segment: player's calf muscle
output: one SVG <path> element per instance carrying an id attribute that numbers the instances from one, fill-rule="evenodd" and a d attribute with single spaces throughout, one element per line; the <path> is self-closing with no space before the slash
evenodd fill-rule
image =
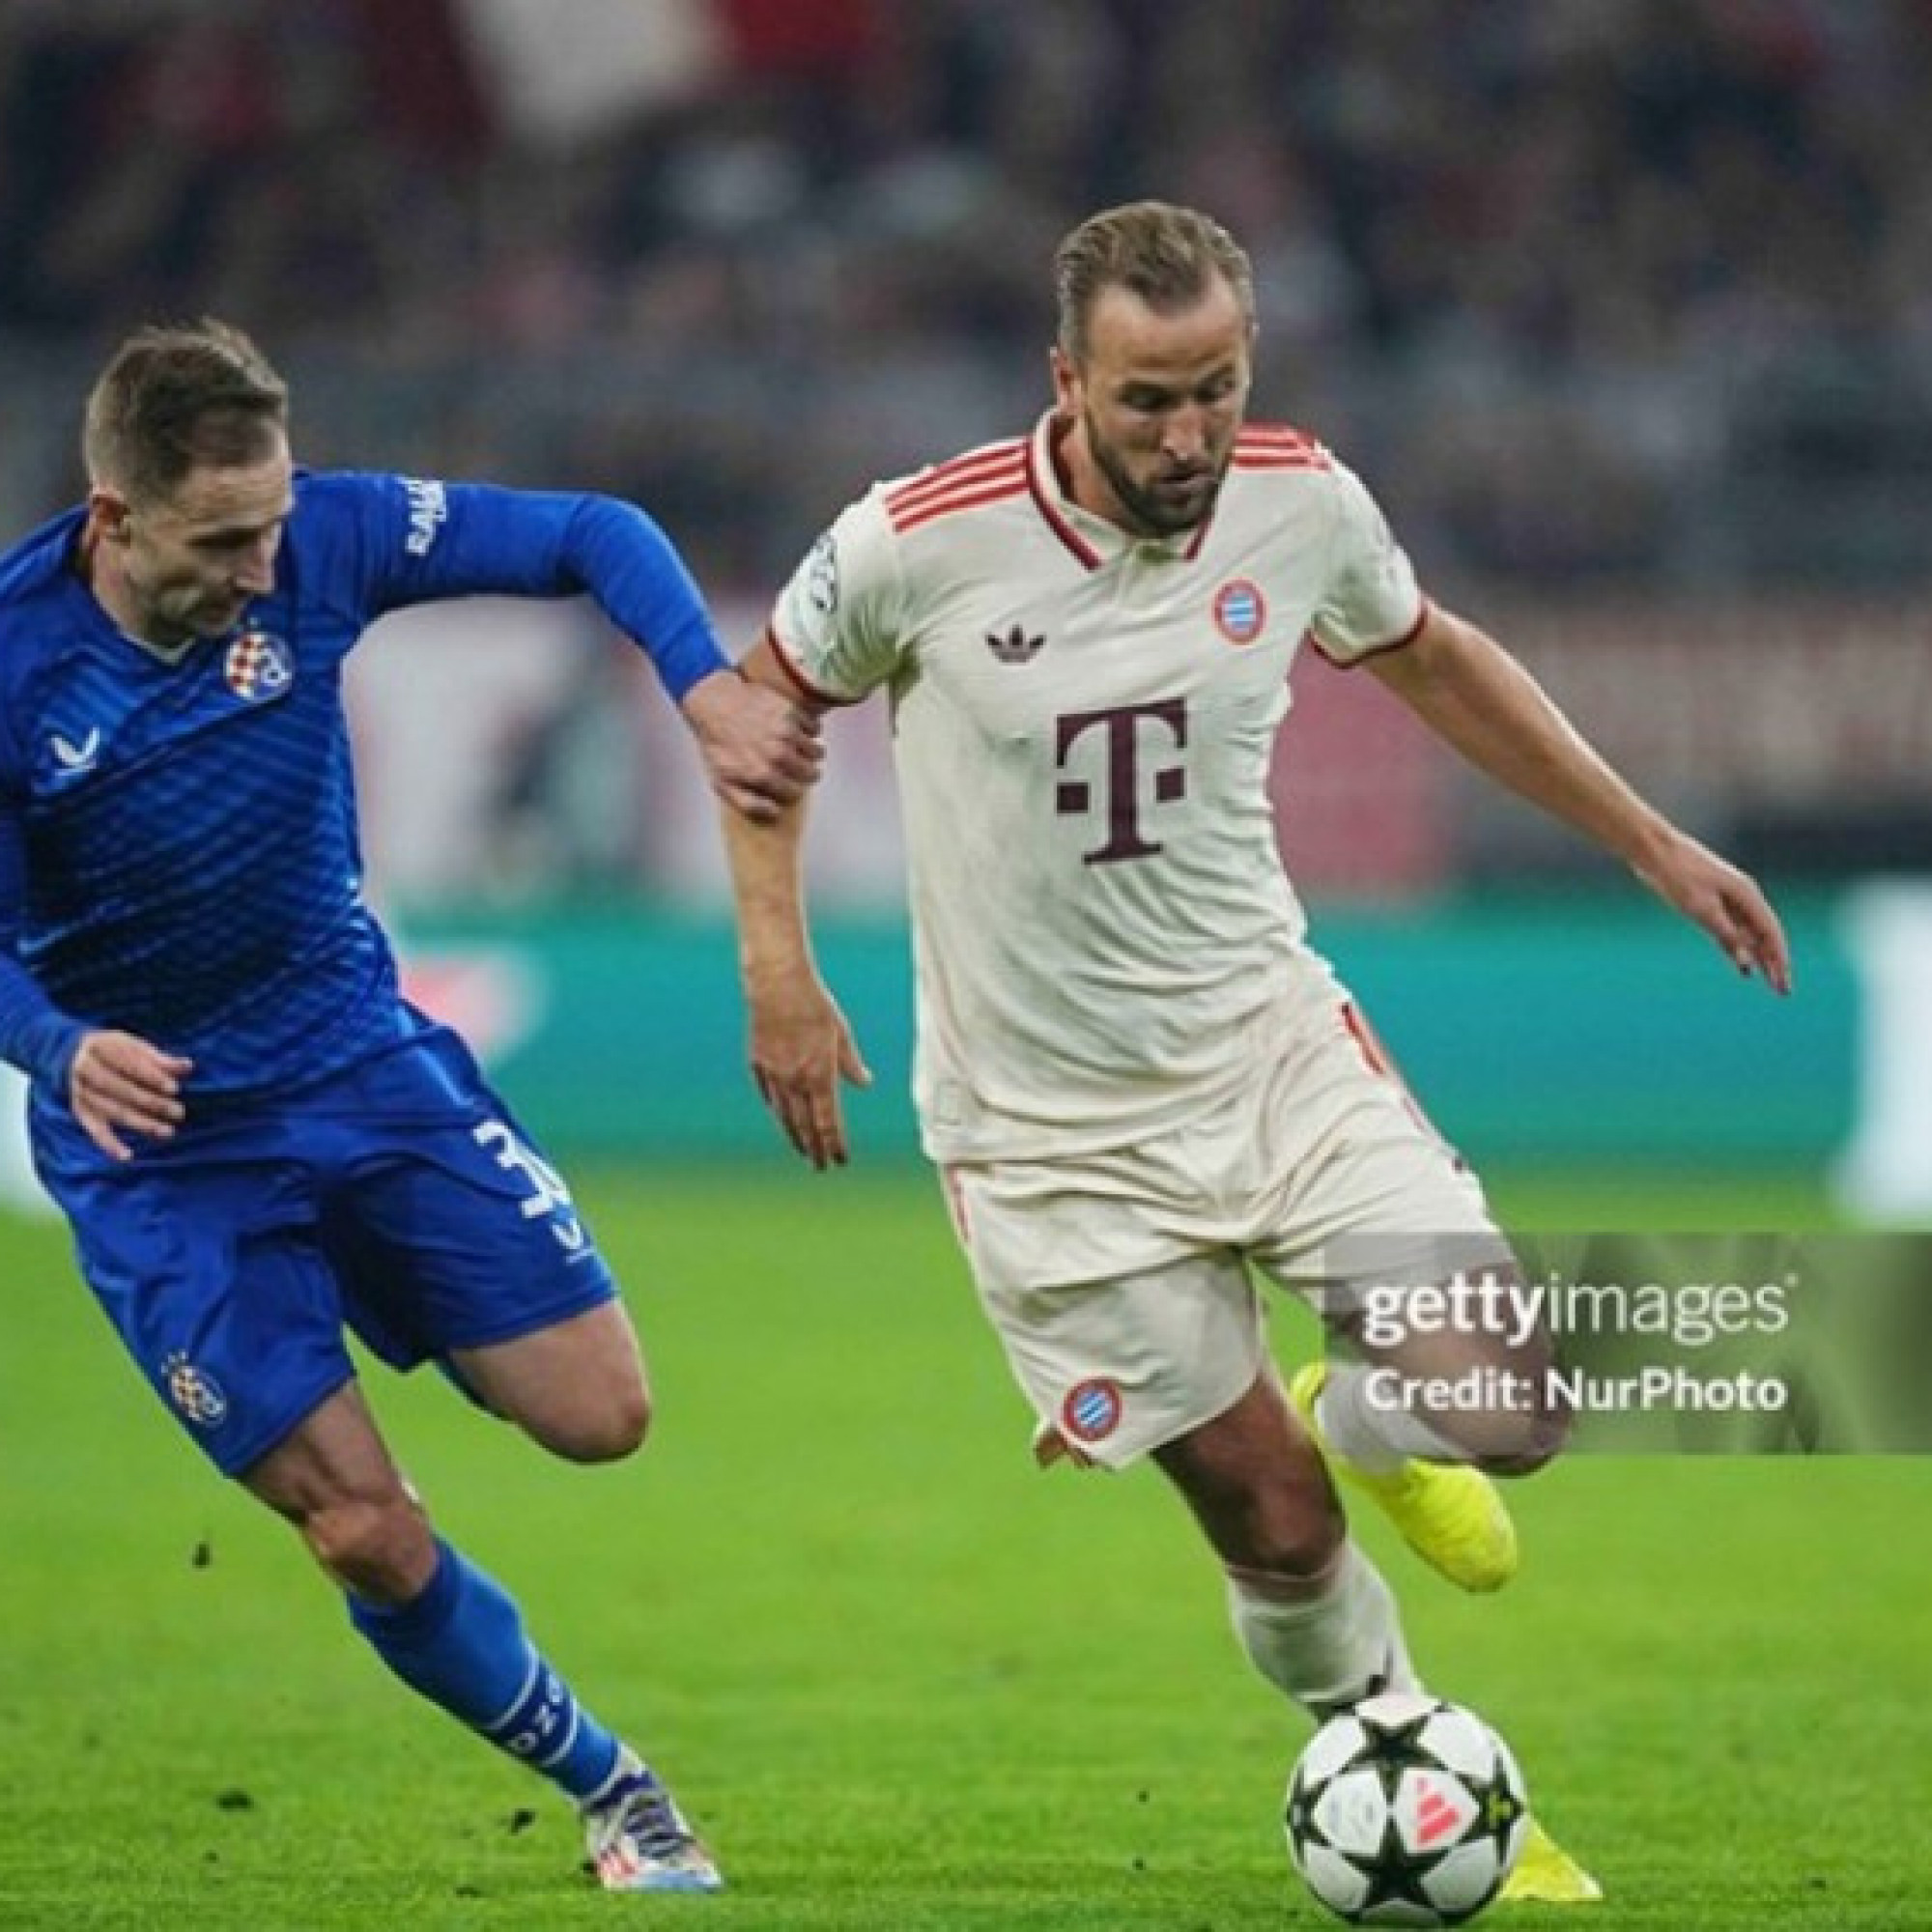
<path id="1" fill-rule="evenodd" d="M 382 1604 L 405 1603 L 423 1589 L 436 1565 L 435 1546 L 426 1515 L 402 1487 L 386 1496 L 346 1496 L 289 1516 L 318 1563 L 337 1581 L 361 1599 Z"/>

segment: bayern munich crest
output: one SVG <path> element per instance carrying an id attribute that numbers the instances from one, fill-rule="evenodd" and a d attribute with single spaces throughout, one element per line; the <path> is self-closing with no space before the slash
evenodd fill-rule
<path id="1" fill-rule="evenodd" d="M 1075 1384 L 1066 1394 L 1061 1406 L 1059 1423 L 1065 1435 L 1081 1443 L 1096 1443 L 1112 1435 L 1120 1423 L 1123 1408 L 1123 1400 L 1118 1384 L 1106 1378 L 1092 1378 Z"/>
<path id="2" fill-rule="evenodd" d="M 1222 584 L 1215 594 L 1212 607 L 1215 625 L 1230 642 L 1239 645 L 1251 644 L 1261 634 L 1265 621 L 1266 606 L 1260 588 L 1248 579 L 1236 579 Z"/>
<path id="3" fill-rule="evenodd" d="M 198 1427 L 213 1429 L 223 1421 L 228 1411 L 228 1403 L 224 1393 L 213 1378 L 190 1362 L 185 1352 L 177 1351 L 169 1355 L 162 1363 L 163 1383 L 168 1399 L 184 1417 Z"/>
<path id="4" fill-rule="evenodd" d="M 242 632 L 229 645 L 224 661 L 223 677 L 229 689 L 245 701 L 258 702 L 280 695 L 293 680 L 293 655 L 287 642 L 271 634 L 253 628 Z"/>

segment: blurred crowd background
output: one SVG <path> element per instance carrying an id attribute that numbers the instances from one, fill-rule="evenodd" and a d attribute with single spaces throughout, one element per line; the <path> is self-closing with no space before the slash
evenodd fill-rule
<path id="1" fill-rule="evenodd" d="M 0 515 L 18 531 L 75 497 L 78 398 L 112 343 L 139 322 L 216 312 L 251 329 L 292 377 L 304 461 L 623 494 L 653 510 L 691 558 L 734 646 L 751 640 L 784 575 L 840 505 L 873 480 L 1026 428 L 1047 401 L 1052 246 L 1095 206 L 1148 194 L 1198 203 L 1229 222 L 1256 258 L 1263 315 L 1255 412 L 1310 428 L 1366 474 L 1434 593 L 1494 628 L 1647 794 L 1769 880 L 1794 929 L 1802 997 L 1779 1005 L 1740 990 L 1601 857 L 1468 774 L 1378 689 L 1304 655 L 1274 777 L 1278 830 L 1318 931 L 1455 1133 L 1487 1161 L 1832 1170 L 1859 1212 L 1932 1213 L 1932 0 L 0 0 Z M 681 1156 L 767 1147 L 756 1105 L 719 1073 L 741 1050 L 718 836 L 694 757 L 641 661 L 583 606 L 469 604 L 388 617 L 351 668 L 371 888 L 404 930 L 413 991 L 486 1051 L 554 1144 Z M 901 858 L 883 706 L 840 715 L 810 841 L 826 963 L 882 1072 L 867 1145 L 911 1147 Z"/>
<path id="2" fill-rule="evenodd" d="M 1215 211 L 1253 250 L 1264 307 L 1257 410 L 1311 426 L 1370 478 L 1433 588 L 1491 618 L 1667 803 L 1801 870 L 1932 851 L 1921 795 L 1932 757 L 1932 662 L 1917 602 L 1932 569 L 1932 11 L 1920 0 L 6 0 L 0 31 L 0 508 L 18 529 L 75 494 L 75 399 L 100 355 L 136 321 L 214 311 L 248 326 L 294 377 L 304 459 L 619 492 L 655 511 L 735 626 L 746 626 L 836 507 L 872 479 L 1025 426 L 1045 401 L 1051 246 L 1098 204 L 1154 193 Z M 680 854 L 653 830 L 666 807 L 607 715 L 632 669 L 586 643 L 526 674 L 477 741 L 508 769 L 485 793 L 450 784 L 393 838 L 408 889 L 514 891 L 523 883 L 678 889 Z M 1467 792 L 1445 822 L 1431 758 L 1324 684 L 1308 701 L 1337 723 L 1305 750 L 1309 872 L 1334 890 L 1393 891 L 1579 860 Z M 418 780 L 435 749 L 402 723 L 390 735 Z M 412 672 L 388 668 L 374 711 L 408 702 Z M 1365 804 L 1362 743 L 1387 770 Z M 472 836 L 418 836 L 441 811 Z"/>

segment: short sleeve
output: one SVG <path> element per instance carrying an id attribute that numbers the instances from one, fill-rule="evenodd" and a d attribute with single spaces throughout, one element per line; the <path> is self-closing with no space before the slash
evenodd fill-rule
<path id="1" fill-rule="evenodd" d="M 781 657 L 803 687 L 820 699 L 839 704 L 855 702 L 893 678 L 899 668 L 910 627 L 897 545 L 877 491 L 848 507 L 814 544 L 781 593 L 773 611 L 769 634 Z"/>
<path id="2" fill-rule="evenodd" d="M 1336 511 L 1330 545 L 1328 581 L 1311 624 L 1316 641 L 1325 656 L 1340 664 L 1351 664 L 1381 649 L 1406 641 L 1419 628 L 1426 607 L 1411 565 L 1375 498 L 1354 472 L 1338 463 L 1333 470 Z"/>

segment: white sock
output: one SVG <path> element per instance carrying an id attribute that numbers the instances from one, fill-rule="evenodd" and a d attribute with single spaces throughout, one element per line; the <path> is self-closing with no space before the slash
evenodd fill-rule
<path id="1" fill-rule="evenodd" d="M 1327 1443 L 1354 1465 L 1372 1475 L 1389 1475 L 1409 1458 L 1437 1463 L 1466 1463 L 1470 1458 L 1426 1420 L 1403 1407 L 1368 1399 L 1369 1369 L 1331 1363 L 1315 1406 L 1316 1420 Z"/>
<path id="2" fill-rule="evenodd" d="M 1259 1673 L 1318 1718 L 1377 1689 L 1416 1690 L 1420 1685 L 1406 1645 L 1393 1594 L 1369 1559 L 1350 1542 L 1343 1546 L 1326 1583 L 1318 1595 L 1292 1601 L 1262 1595 L 1250 1584 L 1231 1577 L 1229 1583 L 1230 1609 L 1237 1638 Z"/>

